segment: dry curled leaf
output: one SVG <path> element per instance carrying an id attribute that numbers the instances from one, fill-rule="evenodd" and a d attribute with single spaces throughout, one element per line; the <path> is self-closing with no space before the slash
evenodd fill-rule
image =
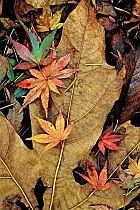
<path id="1" fill-rule="evenodd" d="M 105 51 L 104 30 L 102 26 L 97 22 L 95 13 L 89 1 L 83 0 L 77 5 L 76 9 L 71 12 L 64 24 L 61 41 L 57 49 L 57 51 L 61 56 L 68 52 L 74 51 L 70 64 L 77 68 L 80 68 L 80 71 L 76 73 L 76 77 L 74 87 L 70 89 L 66 92 L 59 95 L 51 93 L 51 96 L 55 102 L 55 105 L 59 108 L 61 108 L 65 116 L 70 116 L 70 122 L 75 120 L 74 126 L 70 135 L 65 144 L 64 153 L 65 161 L 62 160 L 60 165 L 56 183 L 54 187 L 54 198 L 52 202 L 53 204 L 53 208 L 58 210 L 65 209 L 70 209 L 84 200 L 91 193 L 92 189 L 91 185 L 80 186 L 78 183 L 74 182 L 72 171 L 77 165 L 77 164 L 83 157 L 87 157 L 91 149 L 96 143 L 101 132 L 107 115 L 114 103 L 114 101 L 118 99 L 123 81 L 124 72 L 122 71 L 117 75 L 113 67 L 107 65 L 104 52 Z M 80 207 L 76 207 L 76 209 L 88 209 L 91 204 L 102 204 L 110 206 L 112 208 L 117 209 L 121 206 L 123 206 L 126 200 L 123 196 L 124 191 L 117 191 L 117 186 L 114 185 L 106 191 L 97 192 L 80 205 Z M 56 152 L 57 147 L 50 149 L 45 155 L 43 160 L 47 163 L 51 161 L 47 166 L 51 172 L 50 176 L 52 179 L 55 175 L 56 166 L 60 157 Z M 54 120 L 53 116 L 57 113 L 56 107 L 50 104 L 49 121 L 53 121 Z M 33 126 L 33 135 L 37 134 L 38 127 Z M 34 143 L 34 148 L 39 151 L 40 144 Z M 46 209 L 49 209 L 50 204 L 50 200 L 46 200 Z M 31 115 L 35 112 L 31 103 L 30 107 Z M 110 170 L 109 174 L 113 173 L 109 163 L 108 171 Z M 131 200 L 127 197 L 127 202 Z M 41 146 L 40 153 L 43 151 Z M 32 126 L 34 122 L 32 118 Z M 113 157 L 111 160 L 115 161 Z M 68 112 L 70 106 L 70 112 Z M 49 152 L 52 152 L 50 156 Z"/>
<path id="2" fill-rule="evenodd" d="M 136 178 L 140 177 L 140 158 L 138 162 L 138 163 L 134 160 L 130 158 L 129 159 L 129 163 L 131 164 L 129 164 L 127 172 L 134 175 L 134 178 Z"/>
<path id="3" fill-rule="evenodd" d="M 132 54 L 128 55 L 128 57 L 126 61 L 127 66 L 126 66 L 128 74 L 127 82 L 130 78 L 130 83 L 128 89 L 127 94 L 125 98 L 124 104 L 122 109 L 119 121 L 119 124 L 121 124 L 132 118 L 135 112 L 138 108 L 140 105 L 139 103 L 140 99 L 140 50 L 138 50 Z M 129 57 L 130 55 L 132 58 L 132 59 Z M 133 58 L 132 56 L 133 54 Z"/>
<path id="4" fill-rule="evenodd" d="M 36 22 L 39 24 L 36 26 L 36 30 L 39 32 L 42 32 L 54 30 L 56 28 L 58 29 L 62 27 L 63 25 L 63 23 L 59 23 L 60 21 L 63 8 L 62 8 L 54 13 L 53 15 L 49 5 L 46 5 L 43 9 L 42 14 L 37 16 L 36 18 Z"/>
<path id="5" fill-rule="evenodd" d="M 98 140 L 99 141 L 98 144 L 99 149 L 104 155 L 105 153 L 105 147 L 112 150 L 120 150 L 120 148 L 116 145 L 113 143 L 120 141 L 126 137 L 128 135 L 126 134 L 114 134 L 113 131 L 113 126 L 110 127 L 101 134 Z"/>
<path id="6" fill-rule="evenodd" d="M 60 94 L 60 93 L 57 88 L 57 86 L 64 88 L 66 88 L 65 84 L 61 81 L 61 79 L 70 77 L 73 74 L 79 70 L 80 69 L 64 69 L 70 61 L 70 59 L 71 55 L 69 53 L 68 55 L 61 57 L 57 62 L 56 58 L 50 65 L 45 66 L 44 65 L 40 71 L 39 71 L 35 69 L 31 69 L 29 70 L 32 76 L 34 76 L 34 78 L 32 78 L 26 79 L 16 84 L 16 86 L 23 88 L 31 89 L 24 99 L 24 102 L 19 112 L 21 112 L 25 106 L 31 103 L 32 102 L 41 95 L 41 99 L 46 115 L 46 119 L 48 115 L 48 108 L 49 96 L 49 92 L 52 91 L 56 93 Z"/>
<path id="7" fill-rule="evenodd" d="M 47 144 L 47 145 L 44 150 L 45 151 L 46 151 L 54 147 L 61 142 L 67 139 L 69 135 L 71 132 L 73 125 L 73 123 L 70 123 L 64 130 L 65 125 L 65 121 L 63 116 L 60 110 L 58 117 L 57 117 L 55 126 L 55 128 L 51 122 L 44 120 L 38 117 L 34 116 L 37 120 L 42 128 L 47 134 L 39 134 L 35 136 L 30 137 L 32 138 L 27 138 L 27 140 L 33 140 L 39 143 Z"/>
<path id="8" fill-rule="evenodd" d="M 86 161 L 87 167 L 86 167 L 88 175 L 89 176 L 86 176 L 82 174 L 75 171 L 78 174 L 83 178 L 91 185 L 93 189 L 98 190 L 105 190 L 109 189 L 112 185 L 112 182 L 105 183 L 107 182 L 107 164 L 106 162 L 102 170 L 101 171 L 99 177 L 97 173 L 97 172 L 92 164 L 87 160 Z"/>

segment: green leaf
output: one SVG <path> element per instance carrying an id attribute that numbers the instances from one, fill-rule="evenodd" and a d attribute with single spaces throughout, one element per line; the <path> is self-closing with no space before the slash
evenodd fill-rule
<path id="1" fill-rule="evenodd" d="M 34 56 L 39 49 L 39 44 L 40 44 L 38 40 L 36 35 L 35 34 L 31 32 L 31 30 L 27 28 L 25 24 L 21 21 L 20 22 L 20 23 L 24 29 L 28 36 L 30 40 L 32 47 L 32 53 Z"/>
<path id="2" fill-rule="evenodd" d="M 27 89 L 23 89 L 19 87 L 14 91 L 14 97 L 16 98 L 20 98 L 24 96 L 28 93 L 28 90 Z"/>
<path id="3" fill-rule="evenodd" d="M 57 29 L 54 30 L 54 31 L 49 34 L 49 35 L 45 37 L 40 46 L 39 50 L 36 54 L 38 61 L 39 61 L 45 58 L 45 57 L 49 51 L 55 36 Z"/>
<path id="4" fill-rule="evenodd" d="M 7 75 L 10 80 L 10 81 L 14 81 L 15 78 L 14 73 L 13 66 L 17 65 L 16 64 L 16 61 L 14 59 L 10 58 L 8 58 L 8 66 Z"/>
<path id="5" fill-rule="evenodd" d="M 0 56 L 0 83 L 1 83 L 5 76 L 7 71 L 8 66 L 8 62 L 7 58 L 1 55 Z"/>

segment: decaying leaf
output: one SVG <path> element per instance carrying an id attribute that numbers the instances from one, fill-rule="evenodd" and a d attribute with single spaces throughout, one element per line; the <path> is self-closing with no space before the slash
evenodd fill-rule
<path id="1" fill-rule="evenodd" d="M 43 8 L 46 4 L 53 5 L 60 5 L 65 3 L 69 1 L 67 0 L 25 0 L 26 3 L 31 5 L 36 8 Z"/>
<path id="2" fill-rule="evenodd" d="M 20 103 L 13 97 L 13 94 L 11 97 L 11 103 L 13 103 L 13 108 L 9 109 L 7 116 L 7 118 L 9 121 L 13 126 L 17 133 L 20 131 L 22 124 L 23 117 L 23 113 L 22 111 L 19 115 L 18 112 L 21 107 Z"/>
<path id="3" fill-rule="evenodd" d="M 57 86 L 61 87 L 66 88 L 65 84 L 61 81 L 61 79 L 69 77 L 74 73 L 78 71 L 80 69 L 64 69 L 70 61 L 70 59 L 71 55 L 69 53 L 68 55 L 61 57 L 57 62 L 56 58 L 50 65 L 45 66 L 44 65 L 40 71 L 39 71 L 35 69 L 31 69 L 29 70 L 32 76 L 33 74 L 34 78 L 32 78 L 26 79 L 16 84 L 16 86 L 24 88 L 31 89 L 24 99 L 24 102 L 19 112 L 21 112 L 25 106 L 31 103 L 32 102 L 41 95 L 41 98 L 42 104 L 46 113 L 46 119 L 48 115 L 48 108 L 49 96 L 49 92 L 52 91 L 56 93 L 60 94 L 60 93 L 57 88 Z"/>
<path id="4" fill-rule="evenodd" d="M 95 210 L 112 210 L 112 208 L 107 208 L 109 207 L 101 205 L 98 205 L 94 206 L 90 206 Z"/>
<path id="5" fill-rule="evenodd" d="M 60 110 L 58 117 L 57 117 L 55 126 L 55 128 L 51 122 L 47 121 L 35 116 L 39 123 L 42 128 L 47 134 L 39 134 L 35 136 L 30 137 L 32 138 L 27 138 L 27 140 L 33 140 L 39 143 L 43 143 L 44 144 L 48 143 L 44 150 L 45 151 L 46 151 L 54 147 L 61 142 L 67 139 L 69 135 L 71 132 L 73 125 L 73 123 L 70 123 L 64 130 L 65 125 L 65 121 L 63 116 Z"/>
<path id="6" fill-rule="evenodd" d="M 107 163 L 105 163 L 104 167 L 100 173 L 99 177 L 97 173 L 97 172 L 92 164 L 87 160 L 86 159 L 87 169 L 86 167 L 88 175 L 89 176 L 86 176 L 80 173 L 75 171 L 78 174 L 83 178 L 90 184 L 91 184 L 92 188 L 96 190 L 105 190 L 109 189 L 112 185 L 112 182 L 105 183 L 107 182 Z"/>
<path id="7" fill-rule="evenodd" d="M 120 148 L 116 145 L 113 143 L 120 141 L 126 137 L 128 135 L 126 134 L 113 134 L 113 126 L 109 127 L 105 132 L 104 130 L 103 134 L 101 134 L 98 140 L 99 141 L 98 144 L 99 149 L 104 155 L 105 153 L 105 147 L 112 150 L 120 150 Z"/>
<path id="8" fill-rule="evenodd" d="M 7 58 L 1 55 L 0 56 L 0 83 L 1 83 L 5 76 L 8 68 L 8 62 Z"/>
<path id="9" fill-rule="evenodd" d="M 63 8 L 62 8 L 54 13 L 53 15 L 49 5 L 46 5 L 43 9 L 42 14 L 36 17 L 36 21 L 39 25 L 36 26 L 36 30 L 39 32 L 43 32 L 53 30 L 56 28 L 58 29 L 62 27 L 63 25 L 63 23 L 59 23 L 61 18 L 61 15 Z"/>
<path id="10" fill-rule="evenodd" d="M 127 67 L 128 74 L 128 78 L 129 80 L 131 78 L 128 90 L 121 113 L 119 121 L 119 124 L 121 124 L 132 118 L 135 112 L 138 108 L 140 105 L 139 103 L 140 99 L 140 52 L 139 50 L 133 53 L 134 57 L 131 58 L 133 59 L 128 60 L 129 58 L 132 54 L 130 54 L 130 55 L 126 61 L 127 62 L 128 62 L 126 67 Z M 130 74 L 132 74 L 132 79 L 131 76 L 129 79 Z"/>
<path id="11" fill-rule="evenodd" d="M 72 172 L 79 162 L 88 155 L 91 149 L 96 143 L 102 130 L 106 117 L 113 105 L 119 96 L 123 78 L 123 72 L 121 71 L 118 76 L 112 67 L 107 65 L 105 60 L 104 49 L 105 51 L 104 34 L 104 29 L 97 21 L 93 8 L 89 2 L 82 0 L 77 6 L 75 10 L 72 11 L 64 24 L 61 41 L 56 51 L 62 56 L 74 49 L 74 52 L 70 64 L 81 70 L 76 74 L 76 80 L 73 87 L 60 96 L 52 93 L 52 97 L 58 109 L 61 108 L 66 117 L 70 108 L 70 122 L 75 120 L 74 126 L 70 135 L 66 142 L 64 150 L 64 155 L 65 161 L 62 160 L 58 174 L 54 193 L 53 208 L 57 210 L 66 209 L 70 209 L 78 204 L 88 197 L 93 189 L 91 185 L 87 184 L 82 186 L 75 182 L 74 181 Z M 76 207 L 76 210 L 83 209 L 81 210 L 89 209 L 91 204 L 97 205 L 98 204 L 107 205 L 114 209 L 119 209 L 132 200 L 140 191 L 134 191 L 131 196 L 126 197 L 122 195 L 126 192 L 118 187 L 118 186 L 114 185 L 106 191 L 97 191 L 94 195 L 90 197 L 78 207 Z M 116 161 L 121 151 L 121 150 L 117 152 L 117 156 L 110 158 L 110 161 L 108 169 L 110 174 L 126 156 L 138 141 L 138 135 L 131 136 L 131 139 L 128 135 L 121 143 L 127 142 L 127 152 L 122 154 L 121 159 Z M 56 166 L 60 156 L 55 152 L 60 148 L 56 147 L 50 150 L 43 156 L 43 160 L 48 163 L 47 167 L 51 173 L 50 175 L 52 179 L 55 175 Z M 50 104 L 49 121 L 54 122 L 54 117 L 57 113 L 56 107 Z M 32 118 L 32 131 L 33 135 L 38 134 L 38 126 L 34 126 L 35 119 Z M 34 141 L 34 148 L 41 153 L 44 147 Z M 35 111 L 34 106 L 37 110 L 37 102 L 30 104 L 30 111 L 33 115 Z M 45 207 L 48 210 L 50 205 L 50 200 L 46 200 Z M 42 109 L 38 106 L 39 115 Z M 126 130 L 127 135 L 131 132 Z M 134 141 L 134 145 L 129 143 Z"/>
<path id="12" fill-rule="evenodd" d="M 46 59 L 45 61 L 45 56 L 47 55 L 49 51 L 55 36 L 56 30 L 55 30 L 52 32 L 47 36 L 44 39 L 41 43 L 38 40 L 37 36 L 29 30 L 28 29 L 21 21 L 21 23 L 23 27 L 27 33 L 29 37 L 31 43 L 32 49 L 31 53 L 28 48 L 25 46 L 16 41 L 11 38 L 8 39 L 12 42 L 12 43 L 16 51 L 20 58 L 27 62 L 25 62 L 21 63 L 16 66 L 16 68 L 21 69 L 26 69 L 35 67 L 38 64 L 42 65 L 40 64 L 46 65 L 52 61 L 52 59 Z"/>
<path id="13" fill-rule="evenodd" d="M 127 172 L 134 175 L 134 178 L 136 178 L 140 177 L 140 159 L 139 159 L 138 163 L 134 160 L 130 158 L 129 159 L 129 163 L 131 164 L 129 164 Z"/>

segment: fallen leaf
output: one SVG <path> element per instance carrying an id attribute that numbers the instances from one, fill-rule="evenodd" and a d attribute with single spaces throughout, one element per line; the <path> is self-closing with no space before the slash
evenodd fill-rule
<path id="1" fill-rule="evenodd" d="M 11 95 L 10 100 L 12 104 L 13 102 L 13 108 L 9 109 L 7 116 L 7 118 L 11 124 L 12 124 L 14 128 L 17 133 L 19 132 L 22 126 L 23 114 L 23 112 L 19 114 L 18 113 L 18 112 L 21 107 L 20 103 L 16 100 L 12 94 Z"/>
<path id="2" fill-rule="evenodd" d="M 41 98 L 42 104 L 46 113 L 46 117 L 47 119 L 48 112 L 49 92 L 52 91 L 56 93 L 60 94 L 60 93 L 57 88 L 57 86 L 61 87 L 66 88 L 65 84 L 59 79 L 61 79 L 69 77 L 73 74 L 79 70 L 80 69 L 67 69 L 61 70 L 64 68 L 65 68 L 70 61 L 70 59 L 71 55 L 69 54 L 67 55 L 62 57 L 58 60 L 59 61 L 55 60 L 49 65 L 45 66 L 44 65 L 40 71 L 39 71 L 35 69 L 31 69 L 29 70 L 32 76 L 33 74 L 34 78 L 32 78 L 26 79 L 16 84 L 16 86 L 24 88 L 31 89 L 25 98 L 22 106 L 19 112 L 20 113 L 26 105 L 30 104 L 32 102 L 41 95 Z"/>
<path id="3" fill-rule="evenodd" d="M 113 128 L 112 126 L 110 127 L 105 131 L 101 134 L 98 140 L 99 141 L 98 144 L 99 149 L 103 154 L 104 156 L 105 152 L 105 147 L 112 150 L 120 150 L 120 148 L 116 145 L 113 143 L 120 141 L 126 137 L 128 135 L 126 134 L 113 134 Z"/>
<path id="4" fill-rule="evenodd" d="M 7 58 L 1 55 L 0 56 L 0 85 L 5 76 L 8 68 L 8 62 Z"/>
<path id="5" fill-rule="evenodd" d="M 128 167 L 129 167 L 127 171 L 129 173 L 134 175 L 134 178 L 136 178 L 140 177 L 140 158 L 138 162 L 138 163 L 134 160 L 130 158 L 129 159 L 129 163 L 130 163 Z"/>
<path id="6" fill-rule="evenodd" d="M 37 32 L 43 32 L 53 30 L 56 28 L 58 29 L 62 27 L 63 25 L 63 23 L 59 23 L 61 18 L 61 14 L 62 14 L 63 9 L 62 7 L 59 11 L 58 9 L 53 15 L 49 5 L 46 5 L 43 9 L 42 14 L 37 16 L 36 18 L 36 22 L 39 24 L 35 27 Z"/>
<path id="7" fill-rule="evenodd" d="M 112 208 L 107 208 L 109 207 L 101 205 L 93 206 L 92 205 L 90 206 L 94 208 L 92 209 L 99 210 L 112 210 Z"/>
<path id="8" fill-rule="evenodd" d="M 125 191 L 114 185 L 106 191 L 98 191 L 92 196 L 88 197 L 93 189 L 91 185 L 87 184 L 82 186 L 75 182 L 74 180 L 72 171 L 83 158 L 87 157 L 91 149 L 96 143 L 102 130 L 107 115 L 110 111 L 115 101 L 118 100 L 123 81 L 124 74 L 121 70 L 118 75 L 117 75 L 113 67 L 107 65 L 105 58 L 104 28 L 97 22 L 94 10 L 89 1 L 82 0 L 70 14 L 64 24 L 61 41 L 57 49 L 59 56 L 64 55 L 74 49 L 73 55 L 71 59 L 71 65 L 81 70 L 76 75 L 76 79 L 74 83 L 74 87 L 65 92 L 60 95 L 51 93 L 54 102 L 58 109 L 62 108 L 62 111 L 65 116 L 70 116 L 70 122 L 75 121 L 72 131 L 66 142 L 64 149 L 64 155 L 65 161 L 62 160 L 59 169 L 58 174 L 54 188 L 54 199 L 53 200 L 46 199 L 44 203 L 44 209 L 49 209 L 51 201 L 52 201 L 54 210 L 68 209 L 72 208 L 81 202 L 83 202 L 80 206 L 75 208 L 76 210 L 83 209 L 81 210 L 89 209 L 91 204 L 97 205 L 98 204 L 107 205 L 114 209 L 118 209 L 121 208 L 131 201 L 135 196 L 139 194 L 140 190 L 133 191 L 131 196 L 124 196 Z M 120 143 L 123 148 L 123 151 L 113 152 L 109 162 L 108 170 L 110 174 L 135 146 L 139 140 L 138 136 L 139 132 L 138 128 L 126 130 L 128 136 Z M 42 152 L 44 145 L 34 142 L 34 148 L 41 154 L 43 159 L 47 164 L 46 171 L 48 169 L 51 181 L 56 175 L 56 168 L 60 155 L 60 147 L 55 147 L 53 148 L 43 155 Z M 39 105 L 39 101 L 34 101 L 30 106 L 30 116 L 36 112 L 41 113 L 42 109 Z M 57 111 L 53 103 L 50 103 L 49 115 L 48 116 L 49 121 L 54 122 Z M 32 135 L 38 134 L 39 126 L 34 125 L 36 119 L 32 119 Z M 72 81 L 67 80 L 66 84 L 70 85 Z M 54 185 L 52 181 L 50 186 Z M 94 64 L 92 65 L 85 65 L 87 64 Z M 126 144 L 124 147 L 124 140 Z"/>
<path id="9" fill-rule="evenodd" d="M 87 169 L 86 167 L 88 175 L 89 176 L 86 176 L 80 173 L 75 171 L 78 174 L 83 178 L 90 184 L 91 184 L 92 188 L 96 190 L 105 190 L 109 189 L 112 185 L 112 182 L 105 183 L 107 182 L 107 164 L 106 162 L 101 172 L 100 173 L 99 177 L 97 173 L 97 172 L 92 164 L 87 160 L 86 159 Z"/>
<path id="10" fill-rule="evenodd" d="M 15 131 L 12 125 L 4 118 L 0 116 L 0 123 L 1 127 L 0 134 L 1 143 L 0 156 L 0 178 L 1 176 L 0 183 L 0 209 L 5 209 L 5 205 L 3 208 L 3 202 L 7 201 L 8 203 L 8 198 L 16 196 L 20 197 L 20 201 L 24 203 L 25 205 L 29 207 L 28 200 L 30 203 L 30 209 L 35 209 L 38 204 L 34 194 L 33 190 L 36 184 L 37 180 L 41 177 L 43 183 L 51 187 L 50 171 L 46 168 L 47 164 L 41 160 L 39 156 L 32 150 L 27 149 L 20 138 Z M 44 195 L 44 201 L 45 199 L 49 200 L 50 198 L 51 189 L 47 189 Z M 11 177 L 8 171 L 3 164 L 2 161 L 3 161 L 9 169 L 11 174 L 14 178 L 14 181 Z M 25 199 L 24 195 L 28 196 Z M 23 196 L 23 191 L 25 193 Z"/>
<path id="11" fill-rule="evenodd" d="M 29 37 L 31 43 L 32 49 L 31 53 L 28 48 L 25 46 L 14 40 L 10 37 L 9 39 L 12 43 L 16 51 L 20 58 L 27 62 L 20 63 L 14 68 L 23 69 L 32 68 L 36 66 L 38 64 L 42 64 L 46 65 L 52 61 L 53 60 L 52 56 L 51 58 L 46 60 L 46 63 L 45 61 L 45 57 L 48 53 L 53 42 L 56 31 L 56 29 L 47 36 L 44 39 L 41 43 L 38 40 L 37 36 L 33 33 L 21 22 L 21 23 L 23 27 L 27 33 Z"/>
<path id="12" fill-rule="evenodd" d="M 67 0 L 25 0 L 26 3 L 31 5 L 36 8 L 43 8 L 46 4 L 53 5 L 60 5 L 65 3 L 69 1 Z"/>
<path id="13" fill-rule="evenodd" d="M 120 116 L 119 123 L 120 124 L 122 124 L 128 120 L 132 118 L 135 112 L 138 108 L 139 107 L 140 95 L 140 51 L 136 51 L 138 52 L 134 52 L 134 57 L 131 58 L 133 59 L 128 60 L 127 58 L 126 63 L 126 68 L 128 72 L 128 78 L 127 81 L 129 81 L 128 79 L 130 79 L 130 81 L 127 93 L 122 109 Z M 128 57 L 129 59 L 129 54 Z M 132 75 L 132 79 L 131 77 Z"/>
<path id="14" fill-rule="evenodd" d="M 25 140 L 31 140 L 35 141 L 39 143 L 46 144 L 47 142 L 47 145 L 44 150 L 44 152 L 54 147 L 61 142 L 67 139 L 69 135 L 71 132 L 73 125 L 73 123 L 70 123 L 64 130 L 65 122 L 64 118 L 61 112 L 60 110 L 58 117 L 57 117 L 55 126 L 55 128 L 51 122 L 44 120 L 38 117 L 34 116 L 37 120 L 42 128 L 47 134 L 39 134 L 35 136 L 30 137 L 32 138 L 28 138 Z"/>

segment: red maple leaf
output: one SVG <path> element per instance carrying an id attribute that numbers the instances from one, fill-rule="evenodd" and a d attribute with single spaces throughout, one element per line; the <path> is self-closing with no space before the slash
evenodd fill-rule
<path id="1" fill-rule="evenodd" d="M 34 78 L 32 78 L 26 79 L 16 84 L 16 86 L 23 88 L 31 89 L 25 98 L 22 106 L 19 112 L 21 112 L 25 106 L 29 104 L 35 100 L 37 98 L 41 96 L 42 105 L 43 105 L 46 115 L 46 119 L 47 117 L 48 112 L 49 92 L 51 91 L 55 92 L 59 94 L 60 94 L 59 89 L 58 91 L 57 86 L 64 88 L 66 88 L 65 84 L 61 81 L 61 79 L 70 77 L 73 73 L 77 72 L 80 69 L 65 69 L 63 70 L 69 62 L 70 60 L 70 54 L 69 54 L 62 57 L 57 61 L 56 59 L 50 64 L 46 66 L 42 66 L 42 68 L 40 71 L 35 69 L 31 69 L 29 70 L 32 76 L 33 74 Z"/>
<path id="2" fill-rule="evenodd" d="M 112 126 L 110 127 L 101 134 L 98 140 L 98 145 L 99 149 L 103 154 L 104 156 L 105 152 L 105 147 L 112 150 L 120 150 L 120 148 L 116 145 L 114 143 L 119 141 L 123 139 L 128 135 L 126 134 L 114 134 L 113 132 L 113 128 Z"/>
<path id="3" fill-rule="evenodd" d="M 94 188 L 92 189 L 99 190 L 105 190 L 109 189 L 112 185 L 112 182 L 105 183 L 107 182 L 107 161 L 105 164 L 102 170 L 101 171 L 99 177 L 97 173 L 97 172 L 92 164 L 87 160 L 86 161 L 87 167 L 86 167 L 88 175 L 88 176 L 82 174 L 76 171 L 74 171 L 78 174 L 90 184 L 92 184 L 90 185 Z"/>

